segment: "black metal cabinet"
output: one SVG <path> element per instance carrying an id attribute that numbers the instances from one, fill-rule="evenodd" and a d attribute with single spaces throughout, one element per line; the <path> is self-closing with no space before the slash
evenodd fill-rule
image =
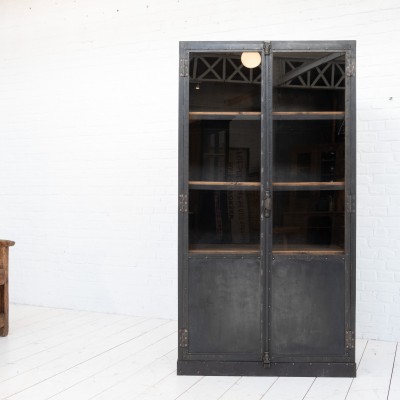
<path id="1" fill-rule="evenodd" d="M 180 43 L 179 252 L 179 343 L 178 374 L 231 375 L 337 376 L 356 376 L 354 340 L 355 318 L 355 41 L 316 42 L 184 42 Z"/>

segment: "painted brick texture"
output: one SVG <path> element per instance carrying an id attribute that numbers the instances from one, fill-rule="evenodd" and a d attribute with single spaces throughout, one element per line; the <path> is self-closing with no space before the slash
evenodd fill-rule
<path id="1" fill-rule="evenodd" d="M 177 307 L 178 40 L 357 40 L 357 143 L 358 147 L 357 336 L 400 341 L 400 91 L 398 38 L 400 34 L 400 5 L 398 0 L 366 1 L 339 0 L 334 2 L 317 0 L 275 2 L 255 1 L 221 1 L 35 0 L 2 0 L 0 6 L 0 236 L 17 242 L 11 250 L 11 300 L 21 303 L 163 317 L 177 317 Z"/>

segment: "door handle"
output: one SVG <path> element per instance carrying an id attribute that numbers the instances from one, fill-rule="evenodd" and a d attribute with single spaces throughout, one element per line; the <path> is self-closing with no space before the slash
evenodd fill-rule
<path id="1" fill-rule="evenodd" d="M 265 218 L 269 218 L 271 215 L 272 208 L 272 204 L 271 191 L 266 189 L 263 202 L 263 208 L 264 216 Z"/>

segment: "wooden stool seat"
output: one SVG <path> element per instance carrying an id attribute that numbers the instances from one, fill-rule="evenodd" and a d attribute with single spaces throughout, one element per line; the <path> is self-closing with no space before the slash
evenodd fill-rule
<path id="1" fill-rule="evenodd" d="M 14 246 L 15 242 L 7 240 L 0 240 L 0 336 L 7 336 L 9 328 L 9 304 L 8 281 L 8 263 L 9 247 Z"/>

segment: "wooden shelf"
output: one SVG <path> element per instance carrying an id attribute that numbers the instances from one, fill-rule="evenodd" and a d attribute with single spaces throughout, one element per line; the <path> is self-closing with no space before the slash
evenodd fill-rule
<path id="1" fill-rule="evenodd" d="M 260 255 L 261 250 L 259 244 L 198 244 L 189 246 L 189 255 L 239 255 Z M 300 254 L 317 255 L 339 255 L 344 254 L 344 249 L 338 246 L 327 246 L 309 245 L 274 245 L 272 252 L 273 254 L 292 255 Z"/>
<path id="2" fill-rule="evenodd" d="M 323 120 L 340 119 L 344 119 L 345 115 L 345 112 L 333 111 L 314 112 L 312 111 L 280 111 L 272 113 L 274 120 Z"/>
<path id="3" fill-rule="evenodd" d="M 0 328 L 3 328 L 5 325 L 5 317 L 4 313 L 0 313 Z"/>
<path id="4" fill-rule="evenodd" d="M 260 182 L 224 182 L 202 181 L 189 181 L 189 188 L 196 190 L 238 190 L 242 191 L 249 190 L 257 190 L 261 187 Z"/>
<path id="5" fill-rule="evenodd" d="M 306 245 L 274 245 L 272 252 L 273 254 L 292 255 L 302 254 L 313 255 L 339 255 L 344 254 L 344 249 L 338 246 L 309 245 L 305 244 Z"/>
<path id="6" fill-rule="evenodd" d="M 200 119 L 203 120 L 261 120 L 261 112 L 251 111 L 194 111 L 189 113 L 189 119 L 194 120 Z M 277 111 L 272 113 L 273 120 L 320 120 L 343 119 L 345 116 L 345 112 L 341 111 Z"/>
<path id="7" fill-rule="evenodd" d="M 275 191 L 282 191 L 303 190 L 345 190 L 345 182 L 335 181 L 337 182 L 277 182 L 273 183 L 273 187 Z"/>
<path id="8" fill-rule="evenodd" d="M 218 112 L 210 111 L 198 111 L 194 112 L 189 112 L 189 116 L 191 120 L 199 119 L 204 120 L 261 120 L 261 112 L 236 111 L 228 112 L 216 111 Z"/>
<path id="9" fill-rule="evenodd" d="M 189 250 L 189 254 L 204 254 L 227 255 L 232 254 L 255 255 L 260 255 L 260 244 L 197 244 L 195 245 L 190 245 Z"/>
<path id="10" fill-rule="evenodd" d="M 236 182 L 214 181 L 189 181 L 189 188 L 195 190 L 258 190 L 261 186 L 260 182 Z M 273 183 L 273 189 L 276 191 L 307 190 L 344 190 L 345 186 L 344 182 L 277 182 Z"/>

